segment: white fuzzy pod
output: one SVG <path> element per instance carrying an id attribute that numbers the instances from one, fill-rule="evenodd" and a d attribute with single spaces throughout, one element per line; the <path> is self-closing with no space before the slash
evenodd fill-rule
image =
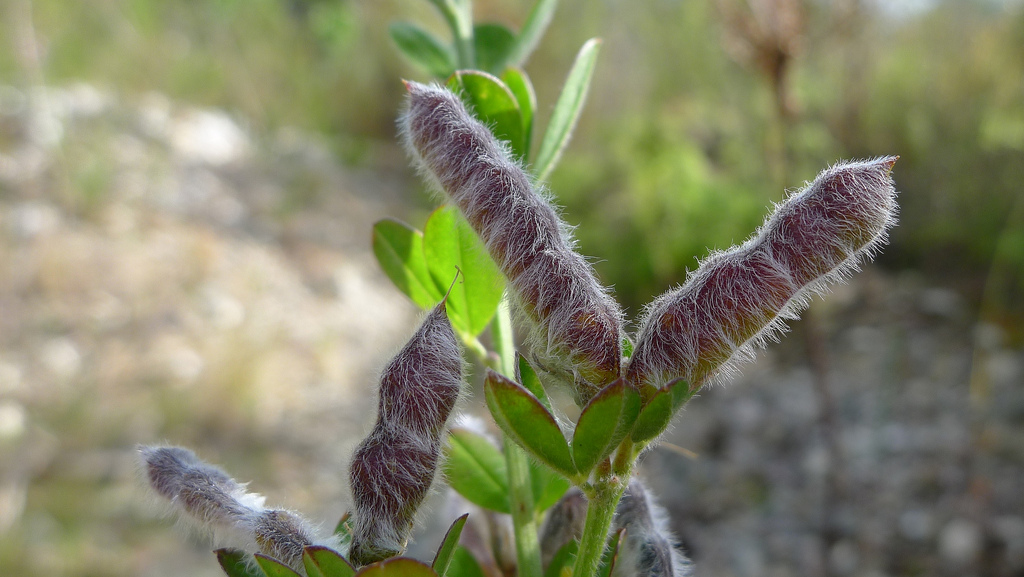
<path id="1" fill-rule="evenodd" d="M 199 459 L 192 451 L 181 447 L 143 446 L 138 448 L 150 485 L 157 494 L 168 500 L 178 514 L 208 533 L 227 528 L 243 536 L 250 546 L 283 562 L 299 572 L 303 571 L 302 556 L 303 548 L 318 541 L 313 527 L 297 513 L 279 509 L 266 509 L 262 495 L 245 492 L 245 485 L 237 482 L 222 470 Z"/>
<path id="2" fill-rule="evenodd" d="M 823 171 L 813 182 L 781 203 L 754 236 L 737 248 L 711 254 L 681 287 L 665 293 L 648 306 L 626 376 L 645 395 L 678 379 L 686 380 L 693 391 L 718 374 L 727 373 L 734 363 L 753 357 L 753 346 L 774 338 L 784 326 L 782 320 L 796 318 L 811 294 L 823 292 L 829 283 L 844 278 L 885 242 L 887 230 L 895 224 L 897 210 L 896 193 L 890 172 L 897 157 L 886 157 L 865 161 L 839 163 Z"/>
<path id="3" fill-rule="evenodd" d="M 654 502 L 640 481 L 634 477 L 630 482 L 617 507 L 613 530 L 625 529 L 624 539 L 620 542 L 618 556 L 610 577 L 690 577 L 693 573 L 693 564 L 673 546 L 674 539 L 668 529 L 667 515 L 663 509 Z"/>
<path id="4" fill-rule="evenodd" d="M 449 417 L 459 397 L 462 380 L 462 356 L 461 345 L 450 324 L 443 301 L 429 313 L 419 329 L 383 372 L 380 385 L 377 420 L 371 432 L 360 444 L 353 457 L 349 473 L 355 511 L 353 541 L 348 555 L 354 563 L 364 565 L 399 554 L 405 549 L 416 511 L 428 492 L 435 476 L 440 457 L 442 438 Z"/>
<path id="5" fill-rule="evenodd" d="M 459 97 L 447 89 L 408 82 L 409 107 L 399 123 L 404 141 L 420 167 L 463 213 L 507 278 L 528 330 L 533 357 L 544 369 L 572 383 L 579 402 L 583 402 L 619 376 L 621 360 L 622 314 L 617 304 L 597 280 L 590 265 L 575 250 L 569 230 L 545 196 L 536 191 L 526 171 L 514 160 L 501 142 L 466 110 Z"/>
<path id="6" fill-rule="evenodd" d="M 542 565 L 546 568 L 560 549 L 571 541 L 578 541 L 583 533 L 588 503 L 587 498 L 579 488 L 571 487 L 557 503 L 548 510 L 540 534 L 540 541 L 542 560 Z"/>

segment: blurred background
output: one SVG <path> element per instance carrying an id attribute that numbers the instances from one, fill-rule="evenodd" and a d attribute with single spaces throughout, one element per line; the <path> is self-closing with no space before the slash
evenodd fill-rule
<path id="1" fill-rule="evenodd" d="M 208 541 L 176 531 L 141 485 L 133 448 L 136 443 L 180 443 L 224 467 L 277 505 L 295 508 L 330 527 L 347 508 L 347 455 L 371 424 L 376 371 L 414 330 L 419 312 L 378 272 L 369 247 L 372 222 L 393 215 L 420 227 L 433 204 L 394 138 L 403 77 L 426 80 L 391 47 L 386 26 L 396 19 L 414 20 L 443 35 L 444 23 L 424 0 L 89 0 L 0 0 L 0 574 L 24 576 L 155 576 L 219 574 Z M 877 261 L 813 306 L 787 335 L 728 385 L 710 388 L 689 404 L 663 445 L 645 455 L 641 472 L 671 513 L 673 530 L 703 576 L 1024 576 L 1024 4 L 1015 0 L 858 0 L 562 0 L 551 28 L 526 68 L 537 88 L 542 127 L 578 47 L 591 36 L 604 38 L 594 84 L 576 136 L 550 182 L 586 253 L 634 319 L 646 302 L 683 279 L 707 251 L 743 241 L 763 219 L 767 207 L 838 159 L 896 154 L 901 223 Z M 520 27 L 531 4 L 523 0 L 477 0 L 476 19 Z"/>

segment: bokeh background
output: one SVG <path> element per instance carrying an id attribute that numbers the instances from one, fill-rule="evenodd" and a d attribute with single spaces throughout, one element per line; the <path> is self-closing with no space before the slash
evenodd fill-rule
<path id="1" fill-rule="evenodd" d="M 138 442 L 186 444 L 281 504 L 330 526 L 347 508 L 345 473 L 348 455 L 372 421 L 375 373 L 415 328 L 419 312 L 378 272 L 369 249 L 371 225 L 391 215 L 421 226 L 433 203 L 396 143 L 394 121 L 404 94 L 399 78 L 427 79 L 402 61 L 386 35 L 390 21 L 412 19 L 444 35 L 443 22 L 423 0 L 0 0 L 0 574 L 24 576 L 217 576 L 209 541 L 176 531 L 141 485 L 132 447 Z M 640 470 L 671 514 L 673 530 L 704 576 L 1020 576 L 1024 567 L 1024 4 L 1007 0 L 563 0 L 545 39 L 526 67 L 537 88 L 542 126 L 578 47 L 590 36 L 605 40 L 580 128 L 550 183 L 587 254 L 634 318 L 650 299 L 683 279 L 709 248 L 725 248 L 751 234 L 769 205 L 837 159 L 896 154 L 902 220 L 884 253 L 853 280 L 814 302 L 802 321 L 730 384 L 709 389 L 687 407 L 663 445 L 647 454 Z M 524 0 L 479 0 L 475 19 L 519 27 L 530 7 Z M 439 490 L 424 524 L 445 523 L 444 490 Z M 425 548 L 438 538 L 429 531 L 416 541 Z"/>

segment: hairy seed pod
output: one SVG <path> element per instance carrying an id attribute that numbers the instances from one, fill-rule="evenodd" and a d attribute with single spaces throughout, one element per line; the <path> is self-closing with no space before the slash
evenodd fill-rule
<path id="1" fill-rule="evenodd" d="M 381 378 L 377 420 L 371 432 L 356 450 L 350 468 L 350 480 L 355 508 L 353 541 L 349 553 L 350 560 L 358 564 L 367 564 L 399 554 L 404 550 L 416 512 L 433 482 L 440 456 L 442 436 L 449 416 L 459 397 L 462 379 L 462 356 L 460 344 L 449 322 L 443 302 L 432 310 L 409 342 L 387 366 Z"/>
<path id="2" fill-rule="evenodd" d="M 754 236 L 739 247 L 710 255 L 682 286 L 659 297 L 647 309 L 627 371 L 627 379 L 639 387 L 644 395 L 677 379 L 685 379 L 694 391 L 710 378 L 729 369 L 731 360 L 746 360 L 752 357 L 752 347 L 774 337 L 783 327 L 782 320 L 795 318 L 811 294 L 823 292 L 828 284 L 854 271 L 862 259 L 871 257 L 886 238 L 887 230 L 896 223 L 896 194 L 890 172 L 897 157 L 886 157 L 873 160 L 838 164 L 823 171 L 813 182 L 781 203 Z"/>
<path id="3" fill-rule="evenodd" d="M 317 542 L 315 531 L 306 520 L 296 513 L 278 509 L 265 509 L 263 496 L 245 492 L 245 485 L 237 482 L 219 468 L 202 461 L 190 450 L 179 447 L 139 447 L 140 452 L 149 482 L 154 491 L 175 506 L 184 519 L 195 522 L 203 531 L 230 529 L 242 535 L 248 543 L 261 552 L 277 559 L 301 572 L 303 548 Z"/>
<path id="4" fill-rule="evenodd" d="M 667 528 L 667 516 L 663 509 L 653 501 L 640 481 L 634 477 L 630 482 L 617 507 L 613 528 L 617 530 L 625 529 L 624 537 L 619 546 L 619 554 L 611 574 L 612 577 L 691 577 L 694 565 L 672 545 L 674 540 Z"/>
<path id="5" fill-rule="evenodd" d="M 622 316 L 620 309 L 597 280 L 590 265 L 575 250 L 568 228 L 547 199 L 536 191 L 526 171 L 510 157 L 507 148 L 467 111 L 457 95 L 446 89 L 408 82 L 409 107 L 400 124 L 405 142 L 424 173 L 436 180 L 438 187 L 457 205 L 508 279 L 529 332 L 534 357 L 545 370 L 573 383 L 578 401 L 583 402 L 619 376 L 621 360 Z"/>
<path id="6" fill-rule="evenodd" d="M 296 514 L 289 511 L 276 509 L 264 511 L 248 519 L 252 534 L 261 552 L 277 559 L 295 569 L 303 568 L 302 560 L 304 548 L 314 544 L 315 538 L 306 521 Z"/>
<path id="7" fill-rule="evenodd" d="M 588 503 L 586 497 L 578 487 L 571 487 L 557 503 L 548 510 L 540 535 L 542 565 L 547 568 L 556 553 L 568 543 L 579 540 L 583 533 Z"/>

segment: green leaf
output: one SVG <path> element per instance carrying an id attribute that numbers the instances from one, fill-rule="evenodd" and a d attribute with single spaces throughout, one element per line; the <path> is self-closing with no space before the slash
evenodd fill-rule
<path id="1" fill-rule="evenodd" d="M 473 70 L 459 70 L 449 80 L 447 84 L 449 88 L 458 93 L 463 100 L 472 110 L 476 118 L 488 126 L 496 137 L 508 143 L 513 154 L 520 159 L 525 156 L 525 145 L 522 116 L 517 99 L 510 89 L 500 79 L 487 73 Z"/>
<path id="2" fill-rule="evenodd" d="M 517 353 L 517 374 L 516 376 L 519 382 L 529 391 L 551 412 L 551 405 L 544 388 L 536 372 L 526 359 L 521 355 Z"/>
<path id="3" fill-rule="evenodd" d="M 642 408 L 631 433 L 631 440 L 635 443 L 648 442 L 664 432 L 676 411 L 690 395 L 688 384 L 684 381 L 678 380 L 658 390 Z"/>
<path id="4" fill-rule="evenodd" d="M 339 539 L 341 545 L 347 545 L 352 542 L 353 528 L 351 517 L 351 512 L 345 512 L 339 520 L 333 532 Z"/>
<path id="5" fill-rule="evenodd" d="M 561 547 L 554 555 L 545 572 L 545 577 L 563 577 L 567 570 L 571 572 L 578 550 L 578 541 L 573 540 Z"/>
<path id="6" fill-rule="evenodd" d="M 593 74 L 600 44 L 599 39 L 591 39 L 586 42 L 580 50 L 570 71 L 554 109 L 538 153 L 534 169 L 538 181 L 546 180 L 567 144 L 580 115 Z"/>
<path id="7" fill-rule="evenodd" d="M 503 432 L 537 459 L 568 477 L 574 476 L 576 472 L 568 445 L 556 421 L 549 411 L 539 402 L 535 396 L 518 384 L 489 369 L 485 381 L 485 399 L 493 417 Z"/>
<path id="8" fill-rule="evenodd" d="M 503 513 L 510 513 L 506 464 L 503 454 L 489 441 L 484 437 L 466 429 L 454 428 L 450 433 L 446 451 L 446 461 L 444 465 L 444 473 L 449 485 L 467 500 L 483 508 Z"/>
<path id="9" fill-rule="evenodd" d="M 634 347 L 634 343 L 628 336 L 624 336 L 622 340 L 622 351 L 623 356 L 627 358 L 631 358 L 633 353 Z"/>
<path id="10" fill-rule="evenodd" d="M 456 549 L 447 572 L 447 577 L 485 577 L 484 573 L 476 559 L 466 548 L 460 545 Z"/>
<path id="11" fill-rule="evenodd" d="M 528 160 L 531 144 L 534 115 L 537 106 L 534 88 L 529 78 L 523 70 L 518 68 L 507 68 L 500 77 L 515 97 L 519 107 L 523 128 L 523 153 L 522 157 L 524 161 Z"/>
<path id="12" fill-rule="evenodd" d="M 494 23 L 485 23 L 474 26 L 474 45 L 476 61 L 476 67 L 481 70 L 496 73 L 505 68 L 508 57 L 516 42 L 515 34 L 505 26 Z"/>
<path id="13" fill-rule="evenodd" d="M 400 290 L 424 310 L 430 309 L 440 301 L 444 294 L 430 275 L 423 246 L 424 238 L 423 234 L 402 222 L 391 219 L 385 219 L 376 223 L 373 228 L 373 251 L 382 269 L 395 285 Z"/>
<path id="14" fill-rule="evenodd" d="M 557 6 L 557 0 L 538 0 L 535 4 L 516 39 L 516 43 L 508 57 L 509 64 L 515 66 L 523 66 L 539 42 L 550 22 Z"/>
<path id="15" fill-rule="evenodd" d="M 453 285 L 447 301 L 447 312 L 454 328 L 463 335 L 464 340 L 472 340 L 484 330 L 494 315 L 504 290 L 504 278 L 471 227 L 453 206 L 443 206 L 434 211 L 425 225 L 424 238 L 424 251 L 429 270 L 437 286 L 448 287 L 456 277 L 457 269 L 462 271 L 462 277 Z"/>
<path id="16" fill-rule="evenodd" d="M 635 388 L 621 378 L 607 386 L 595 395 L 582 411 L 573 435 L 572 446 L 573 459 L 580 473 L 587 474 L 603 459 L 612 453 L 619 444 L 632 429 L 640 410 L 640 398 Z"/>
<path id="17" fill-rule="evenodd" d="M 350 563 L 337 552 L 327 547 L 319 546 L 309 546 L 304 548 L 303 557 L 303 563 L 307 573 L 307 577 L 351 577 L 355 574 L 355 570 Z"/>
<path id="18" fill-rule="evenodd" d="M 388 27 L 392 39 L 403 54 L 414 64 L 434 77 L 446 78 L 456 70 L 455 57 L 451 49 L 428 32 L 414 24 L 406 22 L 395 22 Z"/>
<path id="19" fill-rule="evenodd" d="M 258 553 L 254 555 L 256 562 L 266 575 L 268 577 L 301 577 L 297 572 L 281 562 L 269 556 Z"/>
<path id="20" fill-rule="evenodd" d="M 595 577 L 610 577 L 616 563 L 621 542 L 626 530 L 620 529 L 610 537 L 604 551 Z"/>
<path id="21" fill-rule="evenodd" d="M 559 501 L 571 485 L 569 480 L 547 467 L 531 460 L 529 464 L 531 477 L 531 484 L 535 501 L 535 511 L 540 512 L 545 511 Z"/>
<path id="22" fill-rule="evenodd" d="M 459 542 L 462 530 L 468 517 L 468 513 L 459 517 L 451 526 L 445 536 L 433 560 L 432 567 L 439 577 L 445 577 Z"/>
<path id="23" fill-rule="evenodd" d="M 678 411 L 681 407 L 689 401 L 697 391 L 697 389 L 691 390 L 688 382 L 679 379 L 664 386 L 663 388 L 671 390 L 672 396 L 672 404 L 673 414 Z"/>
<path id="24" fill-rule="evenodd" d="M 406 557 L 393 557 L 380 562 L 368 565 L 360 569 L 356 574 L 357 577 L 437 577 L 437 574 L 430 567 L 416 560 Z"/>
<path id="25" fill-rule="evenodd" d="M 220 566 L 229 577 L 266 577 L 262 571 L 251 563 L 252 557 L 247 553 L 241 550 L 228 548 L 222 548 L 215 551 Z"/>

